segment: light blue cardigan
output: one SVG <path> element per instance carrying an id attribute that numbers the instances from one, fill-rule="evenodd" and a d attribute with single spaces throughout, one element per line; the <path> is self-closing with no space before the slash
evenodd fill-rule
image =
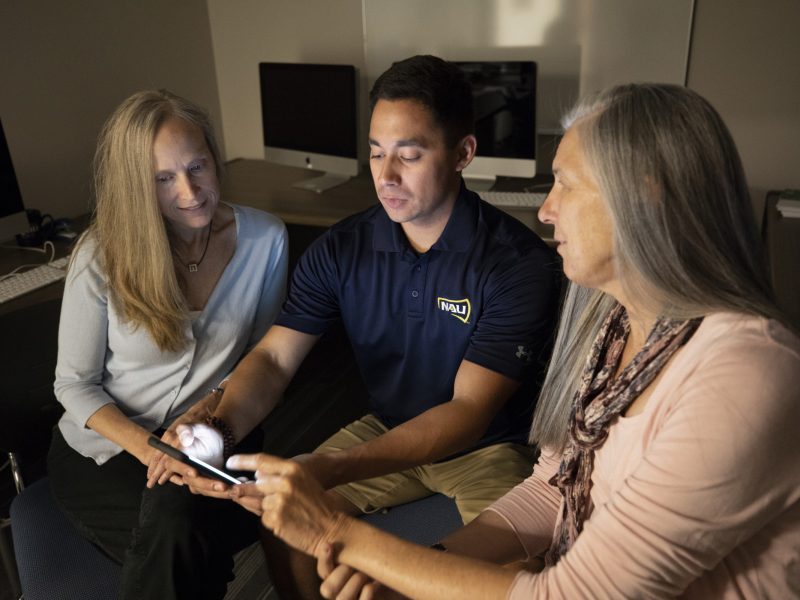
<path id="1" fill-rule="evenodd" d="M 150 431 L 167 426 L 230 373 L 243 355 L 263 336 L 278 314 L 285 295 L 288 258 L 287 230 L 279 219 L 262 211 L 232 204 L 238 229 L 236 250 L 202 311 L 194 314 L 186 325 L 187 347 L 180 352 L 161 352 L 144 328 L 133 329 L 122 321 L 107 290 L 106 280 L 90 239 L 80 246 L 67 277 L 60 318 L 58 358 L 54 388 L 56 396 L 67 410 L 58 424 L 67 442 L 82 455 L 93 458 L 99 466 L 122 451 L 120 447 L 85 426 L 89 417 L 105 404 L 114 403 L 136 423 Z"/>

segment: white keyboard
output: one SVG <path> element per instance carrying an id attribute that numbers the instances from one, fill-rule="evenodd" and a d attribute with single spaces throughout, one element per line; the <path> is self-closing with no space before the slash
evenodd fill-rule
<path id="1" fill-rule="evenodd" d="M 12 275 L 0 281 L 0 304 L 11 300 L 52 283 L 65 278 L 69 257 L 63 257 L 23 272 Z"/>
<path id="2" fill-rule="evenodd" d="M 540 208 L 548 194 L 541 192 L 519 192 L 497 191 L 483 191 L 478 193 L 482 199 L 491 204 L 500 207 Z"/>

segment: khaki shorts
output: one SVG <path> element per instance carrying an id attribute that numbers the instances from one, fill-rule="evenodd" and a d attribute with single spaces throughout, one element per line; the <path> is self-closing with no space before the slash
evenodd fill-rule
<path id="1" fill-rule="evenodd" d="M 447 461 L 427 464 L 400 472 L 337 486 L 334 490 L 365 513 L 375 512 L 383 508 L 399 505 L 428 496 L 433 492 L 438 492 L 454 499 L 464 523 L 468 523 L 487 507 L 531 474 L 535 457 L 533 448 L 511 443 L 502 443 L 483 448 Z M 367 415 L 342 429 L 327 440 L 315 451 L 324 453 L 342 450 L 383 435 L 389 430 L 374 415 Z"/>

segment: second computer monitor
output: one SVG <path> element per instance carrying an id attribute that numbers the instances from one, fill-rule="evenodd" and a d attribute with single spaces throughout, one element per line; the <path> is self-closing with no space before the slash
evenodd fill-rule
<path id="1" fill-rule="evenodd" d="M 0 121 L 0 243 L 11 239 L 17 234 L 26 232 L 28 228 L 28 222 L 20 190 L 2 125 Z"/>
<path id="2" fill-rule="evenodd" d="M 318 170 L 327 172 L 321 178 L 307 179 L 297 182 L 296 186 L 319 192 L 344 182 L 358 174 L 357 134 L 356 69 L 349 65 L 273 63 L 259 63 L 262 116 L 265 158 L 272 162 Z"/>
<path id="3" fill-rule="evenodd" d="M 465 73 L 472 87 L 476 122 L 477 154 L 469 167 L 465 170 L 464 175 L 472 189 L 490 189 L 497 176 L 532 177 L 536 174 L 536 94 L 537 64 L 531 61 L 473 61 L 456 63 Z"/>

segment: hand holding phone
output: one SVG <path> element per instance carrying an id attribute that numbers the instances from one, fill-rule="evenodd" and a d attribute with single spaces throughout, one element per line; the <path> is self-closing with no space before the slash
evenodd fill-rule
<path id="1" fill-rule="evenodd" d="M 220 481 L 230 485 L 237 485 L 242 482 L 232 475 L 201 460 L 191 456 L 153 436 L 148 439 L 148 444 L 180 462 L 185 464 L 194 468 L 203 475 Z"/>

